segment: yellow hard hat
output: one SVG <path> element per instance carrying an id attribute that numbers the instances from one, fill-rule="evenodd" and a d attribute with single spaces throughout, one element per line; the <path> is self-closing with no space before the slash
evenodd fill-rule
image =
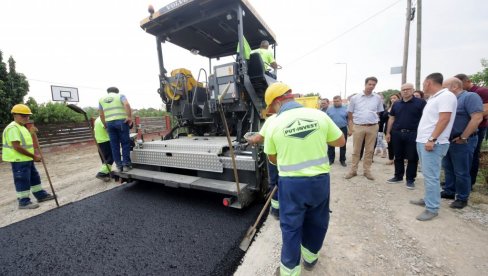
<path id="1" fill-rule="evenodd" d="M 15 105 L 14 105 L 11 111 L 12 114 L 25 114 L 32 115 L 31 109 L 26 105 L 22 104 L 17 104 Z"/>
<path id="2" fill-rule="evenodd" d="M 283 95 L 287 92 L 291 90 L 291 88 L 287 85 L 283 83 L 279 82 L 275 82 L 268 87 L 265 93 L 265 102 L 269 107 L 274 100 L 275 99 Z"/>

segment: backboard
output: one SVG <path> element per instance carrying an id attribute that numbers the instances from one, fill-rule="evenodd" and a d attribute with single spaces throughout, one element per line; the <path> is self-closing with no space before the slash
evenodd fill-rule
<path id="1" fill-rule="evenodd" d="M 73 102 L 79 102 L 78 88 L 70 87 L 57 86 L 51 85 L 52 100 L 54 101 Z"/>

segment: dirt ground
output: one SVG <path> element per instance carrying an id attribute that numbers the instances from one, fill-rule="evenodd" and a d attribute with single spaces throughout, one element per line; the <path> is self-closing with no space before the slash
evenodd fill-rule
<path id="1" fill-rule="evenodd" d="M 403 184 L 387 184 L 386 179 L 393 177 L 393 166 L 384 164 L 388 160 L 375 156 L 373 170 L 376 180 L 371 182 L 362 176 L 358 176 L 349 180 L 343 178 L 348 169 L 336 164 L 332 165 L 331 206 L 332 214 L 328 233 L 316 269 L 311 273 L 303 270 L 302 275 L 488 275 L 488 206 L 484 204 L 471 204 L 463 210 L 453 210 L 448 207 L 449 201 L 443 200 L 439 217 L 429 222 L 419 222 L 414 217 L 422 212 L 422 208 L 409 204 L 410 199 L 422 198 L 423 192 L 423 176 L 419 173 L 416 190 L 407 190 Z M 93 177 L 99 168 L 99 160 L 94 145 L 82 145 L 64 151 L 44 153 L 50 175 L 61 205 L 68 204 L 120 185 L 113 182 L 105 183 Z M 278 221 L 268 217 L 243 260 L 235 275 L 272 275 L 278 266 L 281 247 L 281 234 Z M 0 194 L 0 227 L 37 215 L 56 207 L 54 201 L 42 203 L 40 208 L 32 210 L 18 210 L 9 163 L 0 163 L 0 189 L 5 192 Z M 42 176 L 44 187 L 49 190 L 47 179 L 41 163 L 36 165 Z M 349 142 L 348 147 L 353 148 Z"/>
<path id="2" fill-rule="evenodd" d="M 488 204 L 472 204 L 461 210 L 454 210 L 448 207 L 450 200 L 443 200 L 439 216 L 430 222 L 419 222 L 414 218 L 424 210 L 420 207 L 409 204 L 409 200 L 423 197 L 423 175 L 419 173 L 415 190 L 407 190 L 404 184 L 389 184 L 385 181 L 393 176 L 393 165 L 386 165 L 386 159 L 375 156 L 372 169 L 376 180 L 371 182 L 361 175 L 362 164 L 360 164 L 359 175 L 349 180 L 342 178 L 349 170 L 336 163 L 332 166 L 331 179 L 331 216 L 329 230 L 316 267 L 312 273 L 302 269 L 302 275 L 488 275 Z M 238 276 L 255 275 L 273 275 L 279 263 L 281 244 L 281 235 L 278 221 L 269 216 L 244 258 L 243 262 L 234 275 Z M 352 150 L 352 144 L 348 143 L 348 148 Z"/>

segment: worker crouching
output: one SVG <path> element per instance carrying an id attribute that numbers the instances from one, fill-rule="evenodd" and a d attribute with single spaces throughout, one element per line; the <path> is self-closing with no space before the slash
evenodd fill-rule
<path id="1" fill-rule="evenodd" d="M 33 114 L 28 106 L 21 104 L 17 104 L 11 109 L 14 119 L 5 129 L 3 133 L 2 157 L 3 161 L 11 163 L 13 176 L 19 205 L 19 209 L 32 209 L 40 207 L 37 203 L 33 203 L 30 198 L 30 191 L 34 195 L 38 202 L 42 202 L 54 199 L 54 196 L 42 189 L 40 176 L 33 162 L 41 162 L 41 157 L 35 154 L 33 140 L 30 132 L 25 126 L 29 120 L 29 116 Z"/>
<path id="2" fill-rule="evenodd" d="M 94 130 L 96 142 L 99 146 L 100 152 L 99 152 L 102 162 L 99 172 L 96 174 L 96 178 L 100 179 L 106 182 L 110 181 L 111 177 L 112 166 L 114 162 L 111 148 L 110 139 L 106 129 L 105 128 L 99 116 L 94 123 Z"/>
<path id="3" fill-rule="evenodd" d="M 284 83 L 274 83 L 268 87 L 265 93 L 265 100 L 267 105 L 278 111 L 275 119 L 271 122 L 264 141 L 264 150 L 271 162 L 277 165 L 279 174 L 279 183 L 280 225 L 282 233 L 283 246 L 281 253 L 281 263 L 277 275 L 300 275 L 301 269 L 300 261 L 302 257 L 305 270 L 312 270 L 318 260 L 319 252 L 323 244 L 329 223 L 330 167 L 327 155 L 327 144 L 336 147 L 341 147 L 346 143 L 343 133 L 325 113 L 319 110 L 306 108 L 294 101 L 290 88 Z"/>

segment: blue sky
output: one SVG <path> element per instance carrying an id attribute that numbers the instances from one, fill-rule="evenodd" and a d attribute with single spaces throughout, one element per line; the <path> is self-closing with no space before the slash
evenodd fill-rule
<path id="1" fill-rule="evenodd" d="M 1 0 L 0 5 L 0 47 L 6 61 L 11 54 L 17 62 L 17 70 L 28 77 L 31 87 L 30 95 L 40 102 L 48 102 L 51 98 L 50 85 L 63 85 L 79 88 L 81 106 L 95 106 L 99 97 L 104 94 L 107 87 L 116 86 L 126 95 L 134 108 L 161 107 L 161 101 L 156 91 L 158 87 L 158 70 L 155 39 L 139 27 L 139 22 L 148 15 L 147 6 L 152 3 L 157 10 L 171 1 L 106 0 L 102 1 L 48 0 Z M 390 75 L 390 67 L 400 66 L 402 62 L 406 1 L 390 0 L 361 1 L 355 0 L 331 1 L 249 0 L 275 33 L 279 44 L 277 48 L 277 62 L 284 67 L 279 73 L 279 80 L 288 83 L 294 91 L 302 93 L 317 92 L 326 98 L 344 92 L 345 66 L 334 64 L 338 62 L 348 62 L 347 94 L 361 92 L 365 78 L 372 75 L 378 77 L 377 91 L 399 88 L 402 75 Z M 449 77 L 461 72 L 471 74 L 481 70 L 480 58 L 488 58 L 488 17 L 485 12 L 488 8 L 488 1 L 423 0 L 423 33 L 422 78 L 433 72 L 440 72 Z M 166 67 L 170 70 L 182 67 L 190 69 L 196 75 L 201 67 L 208 69 L 208 61 L 166 42 L 163 46 Z M 414 83 L 416 20 L 411 25 L 411 38 L 407 80 Z M 391 7 L 350 31 L 354 26 L 391 5 Z"/>

